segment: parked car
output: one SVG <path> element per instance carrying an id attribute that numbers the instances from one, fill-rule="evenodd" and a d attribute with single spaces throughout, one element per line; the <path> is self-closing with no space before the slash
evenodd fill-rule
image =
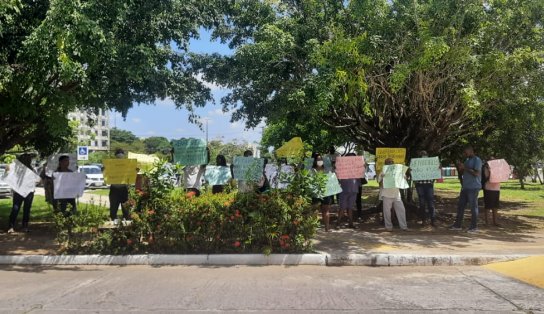
<path id="1" fill-rule="evenodd" d="M 78 167 L 78 172 L 83 173 L 85 173 L 87 178 L 86 181 L 86 186 L 89 187 L 100 187 L 104 186 L 104 179 L 102 170 L 99 166 L 93 165 L 86 165 Z"/>
<path id="2" fill-rule="evenodd" d="M 4 197 L 9 198 L 12 196 L 12 192 L 11 187 L 7 184 L 0 180 L 0 197 Z M 5 172 L 5 168 L 6 170 L 7 165 L 2 164 L 1 166 L 0 164 L 0 178 Z"/>

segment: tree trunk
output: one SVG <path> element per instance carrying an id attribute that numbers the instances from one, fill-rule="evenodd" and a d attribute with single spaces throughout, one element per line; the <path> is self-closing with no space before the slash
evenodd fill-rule
<path id="1" fill-rule="evenodd" d="M 525 189 L 525 185 L 524 178 L 522 177 L 520 177 L 519 180 L 522 191 L 523 190 Z"/>

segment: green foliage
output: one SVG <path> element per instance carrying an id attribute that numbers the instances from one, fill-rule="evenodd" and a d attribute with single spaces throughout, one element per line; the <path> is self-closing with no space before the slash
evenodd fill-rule
<path id="1" fill-rule="evenodd" d="M 128 144 L 133 144 L 134 142 L 139 140 L 139 138 L 130 131 L 126 130 L 122 130 L 117 128 L 112 128 L 110 131 L 110 136 L 111 140 L 119 143 Z"/>
<path id="2" fill-rule="evenodd" d="M 245 2 L 235 2 L 228 11 L 229 23 L 219 25 L 214 33 L 236 50 L 229 56 L 208 55 L 194 56 L 193 63 L 203 72 L 206 79 L 232 88 L 232 92 L 221 100 L 225 109 L 234 109 L 233 120 L 247 120 L 248 127 L 255 126 L 265 118 L 270 128 L 263 141 L 264 145 L 274 145 L 289 138 L 291 129 L 316 146 L 322 146 L 315 138 L 325 134 L 339 134 L 372 153 L 376 147 L 407 147 L 409 156 L 423 149 L 432 154 L 449 155 L 461 144 L 486 132 L 492 126 L 506 130 L 509 126 L 498 120 L 484 120 L 491 112 L 503 110 L 502 106 L 508 106 L 541 100 L 544 94 L 543 63 L 544 51 L 543 22 L 544 2 L 539 0 L 519 1 L 440 0 L 426 1 L 385 0 L 319 1 L 315 0 Z M 513 115 L 519 116 L 526 113 L 515 110 L 507 110 Z"/>
<path id="3" fill-rule="evenodd" d="M 245 151 L 249 148 L 249 144 L 245 142 L 241 142 L 233 141 L 225 143 L 219 140 L 211 140 L 208 144 L 210 151 L 210 164 L 215 164 L 217 155 L 224 155 L 226 159 L 228 164 L 232 164 L 234 156 L 242 156 Z"/>
<path id="4" fill-rule="evenodd" d="M 311 248 L 311 240 L 318 226 L 318 219 L 311 206 L 308 189 L 273 190 L 266 194 L 246 193 L 237 193 L 212 194 L 205 192 L 199 197 L 183 193 L 180 189 L 175 189 L 170 181 L 163 178 L 170 171 L 159 164 L 155 169 L 147 174 L 148 182 L 141 191 L 133 191 L 131 198 L 127 204 L 132 212 L 133 223 L 129 226 L 122 226 L 97 232 L 99 224 L 105 217 L 88 210 L 69 218 L 57 217 L 58 239 L 64 244 L 65 252 L 72 253 L 106 254 L 147 253 L 262 253 L 268 254 L 281 252 L 290 253 L 310 252 Z M 299 183 L 305 181 L 306 174 L 295 179 Z"/>
<path id="5" fill-rule="evenodd" d="M 153 136 L 155 137 L 149 137 L 144 139 L 143 142 L 145 146 L 145 152 L 148 154 L 162 153 L 163 154 L 169 154 L 172 148 L 168 139 L 164 137 L 159 137 Z"/>
<path id="6" fill-rule="evenodd" d="M 189 40 L 198 36 L 199 26 L 210 26 L 218 18 L 220 2 L 210 1 L 128 1 L 11 0 L 1 1 L 0 12 L 0 107 L 0 155 L 15 146 L 34 147 L 45 154 L 55 152 L 63 146 L 70 137 L 71 132 L 66 114 L 76 109 L 95 110 L 99 108 L 115 110 L 125 115 L 134 103 L 151 104 L 157 99 L 172 98 L 177 107 L 185 107 L 192 111 L 193 106 L 203 106 L 211 99 L 209 90 L 193 75 L 187 71 L 190 67 L 186 54 Z"/>

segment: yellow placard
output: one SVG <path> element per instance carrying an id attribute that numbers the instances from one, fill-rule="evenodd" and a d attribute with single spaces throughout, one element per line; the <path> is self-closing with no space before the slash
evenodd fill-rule
<path id="1" fill-rule="evenodd" d="M 128 158 L 131 159 L 136 159 L 137 161 L 138 167 L 142 170 L 149 170 L 160 160 L 159 157 L 153 155 L 141 154 L 136 153 L 128 152 Z"/>
<path id="2" fill-rule="evenodd" d="M 276 150 L 276 156 L 281 158 L 283 157 L 287 158 L 288 157 L 302 157 L 304 153 L 304 145 L 302 139 L 299 137 L 295 137 L 281 147 Z"/>
<path id="3" fill-rule="evenodd" d="M 383 167 L 386 159 L 391 158 L 393 159 L 395 164 L 405 164 L 406 154 L 406 148 L 376 148 L 376 173 L 380 174 Z"/>
<path id="4" fill-rule="evenodd" d="M 103 160 L 104 168 L 104 172 L 103 176 L 106 184 L 135 184 L 136 180 L 137 172 L 137 159 L 107 159 Z"/>

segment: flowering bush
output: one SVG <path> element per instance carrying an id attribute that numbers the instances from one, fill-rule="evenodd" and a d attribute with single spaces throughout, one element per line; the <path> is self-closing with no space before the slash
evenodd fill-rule
<path id="1" fill-rule="evenodd" d="M 311 240 L 318 226 L 318 219 L 312 209 L 309 196 L 293 189 L 283 190 L 272 190 L 266 194 L 248 193 L 238 193 L 212 194 L 206 191 L 199 197 L 185 193 L 163 181 L 160 169 L 148 174 L 148 183 L 140 190 L 136 190 L 131 193 L 131 200 L 126 204 L 131 208 L 133 221 L 131 225 L 97 231 L 96 219 L 87 221 L 80 219 L 71 222 L 83 236 L 73 237 L 68 241 L 66 237 L 59 240 L 64 240 L 66 251 L 73 253 L 125 254 L 130 253 L 176 253 L 180 254 L 193 253 L 293 253 L 307 252 L 311 250 Z"/>

